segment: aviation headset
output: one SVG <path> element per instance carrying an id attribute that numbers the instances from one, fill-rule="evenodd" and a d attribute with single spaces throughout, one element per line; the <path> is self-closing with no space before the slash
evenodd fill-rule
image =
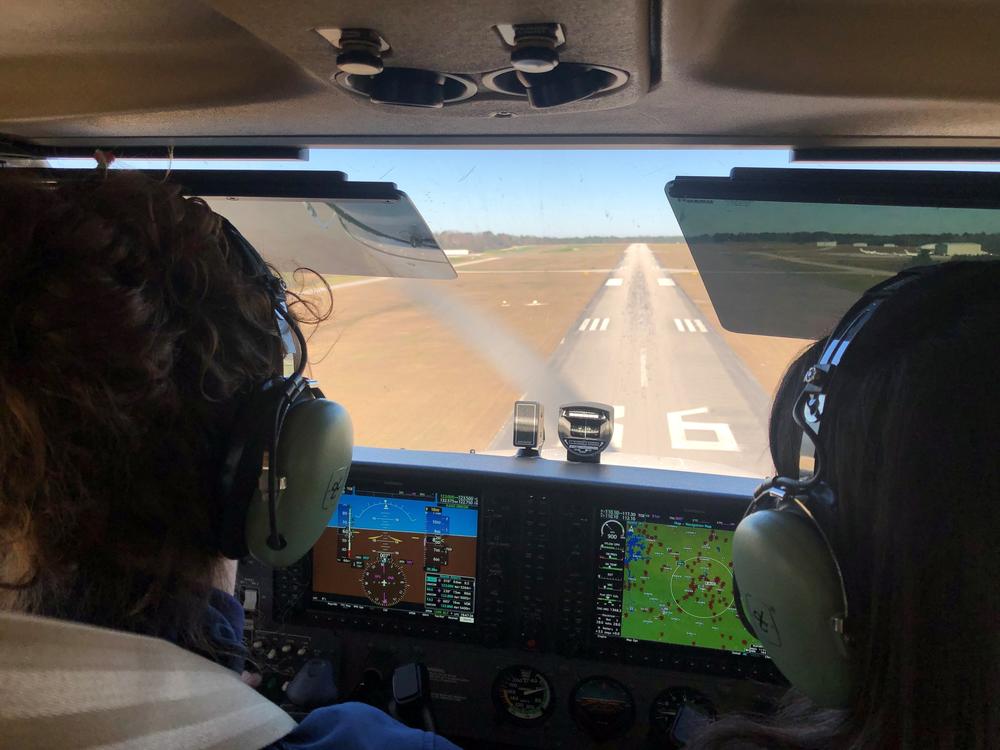
<path id="1" fill-rule="evenodd" d="M 234 560 L 249 555 L 270 566 L 289 566 L 312 548 L 332 516 L 350 470 L 353 444 L 352 422 L 345 408 L 325 398 L 314 382 L 302 376 L 307 362 L 306 339 L 286 307 L 284 282 L 273 274 L 256 250 L 226 219 L 222 228 L 231 248 L 241 256 L 247 273 L 264 286 L 274 310 L 275 328 L 282 341 L 282 357 L 275 369 L 281 372 L 256 385 L 238 413 L 227 443 L 222 450 L 223 462 L 217 489 L 222 505 L 219 538 L 220 552 Z"/>
<path id="2" fill-rule="evenodd" d="M 761 641 L 779 669 L 794 686 L 820 706 L 847 707 L 854 691 L 849 656 L 849 601 L 838 554 L 837 495 L 824 476 L 826 463 L 820 429 L 830 382 L 855 338 L 889 297 L 927 272 L 924 266 L 902 272 L 868 290 L 846 314 L 827 341 L 816 364 L 807 369 L 791 415 L 803 436 L 798 478 L 774 477 L 758 488 L 733 537 L 734 593 L 737 612 L 746 629 Z"/>

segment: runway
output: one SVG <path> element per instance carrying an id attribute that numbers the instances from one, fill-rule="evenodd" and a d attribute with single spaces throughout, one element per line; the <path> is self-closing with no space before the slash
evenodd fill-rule
<path id="1" fill-rule="evenodd" d="M 615 432 L 606 462 L 655 464 L 681 469 L 769 474 L 771 464 L 767 447 L 768 397 L 744 365 L 657 260 L 646 244 L 628 245 L 621 260 L 571 326 L 548 362 L 548 382 L 539 383 L 524 394 L 526 400 L 542 400 L 546 411 L 546 449 L 559 448 L 556 423 L 558 404 L 578 398 L 610 404 L 615 411 Z M 506 423 L 494 439 L 490 450 L 503 451 L 511 448 L 511 422 Z M 563 391 L 553 393 L 550 382 L 561 382 Z"/>

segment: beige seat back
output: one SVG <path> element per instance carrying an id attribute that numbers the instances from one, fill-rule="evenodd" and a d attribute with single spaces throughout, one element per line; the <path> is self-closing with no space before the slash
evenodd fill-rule
<path id="1" fill-rule="evenodd" d="M 284 736 L 296 726 L 286 713 L 249 688 L 232 672 L 208 660 L 163 640 L 38 617 L 0 613 L 0 747 L 22 750 L 116 749 L 164 750 L 169 749 L 256 750 Z"/>

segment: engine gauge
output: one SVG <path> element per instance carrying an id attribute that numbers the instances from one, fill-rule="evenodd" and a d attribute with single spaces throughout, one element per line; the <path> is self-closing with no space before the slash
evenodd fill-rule
<path id="1" fill-rule="evenodd" d="M 691 688 L 679 686 L 665 689 L 655 697 L 650 708 L 649 718 L 651 734 L 663 747 L 683 747 L 685 742 L 715 719 L 716 713 L 714 706 L 706 696 Z"/>
<path id="2" fill-rule="evenodd" d="M 575 686 L 570 697 L 570 710 L 575 721 L 596 740 L 606 740 L 624 733 L 632 726 L 635 716 L 635 706 L 631 693 L 622 683 L 612 678 L 603 676 L 595 676 L 584 679 Z"/>
<path id="3" fill-rule="evenodd" d="M 551 683 L 545 675 L 529 666 L 518 665 L 505 668 L 495 678 L 492 689 L 493 701 L 502 718 L 512 723 L 524 726 L 540 724 L 548 718 L 554 707 L 554 693 Z"/>

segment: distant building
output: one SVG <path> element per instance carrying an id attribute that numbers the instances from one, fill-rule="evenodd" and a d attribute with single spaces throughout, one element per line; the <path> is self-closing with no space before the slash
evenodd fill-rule
<path id="1" fill-rule="evenodd" d="M 894 243 L 884 243 L 883 247 L 896 247 L 898 246 Z"/>
<path id="2" fill-rule="evenodd" d="M 869 243 L 865 242 L 856 242 L 851 244 L 855 247 L 867 247 Z"/>
<path id="3" fill-rule="evenodd" d="M 976 256 L 986 254 L 980 243 L 964 242 L 945 242 L 933 244 L 933 254 L 940 256 Z"/>
<path id="4" fill-rule="evenodd" d="M 447 257 L 461 257 L 468 256 L 471 252 L 467 249 L 445 249 L 444 252 Z"/>
<path id="5" fill-rule="evenodd" d="M 817 241 L 815 246 L 822 248 L 836 247 L 838 243 L 835 241 Z"/>

